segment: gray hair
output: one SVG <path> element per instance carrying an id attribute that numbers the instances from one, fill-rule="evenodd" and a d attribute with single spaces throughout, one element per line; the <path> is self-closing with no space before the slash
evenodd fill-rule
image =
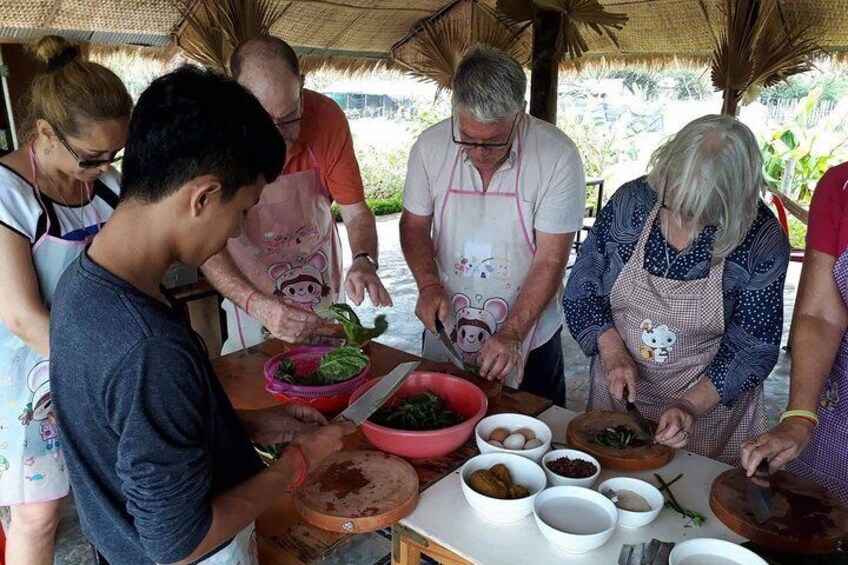
<path id="1" fill-rule="evenodd" d="M 452 104 L 454 109 L 461 107 L 471 112 L 475 118 L 485 123 L 489 123 L 513 116 L 524 109 L 527 80 L 524 70 L 516 60 L 502 50 L 480 46 L 475 46 L 466 51 L 456 69 L 452 83 Z"/>
<path id="2" fill-rule="evenodd" d="M 712 263 L 716 263 L 728 255 L 743 241 L 757 216 L 759 203 L 765 187 L 762 169 L 763 162 L 757 141 L 751 130 L 736 118 L 724 115 L 707 115 L 691 122 L 654 152 L 650 161 L 648 181 L 651 186 L 666 203 L 681 222 L 684 218 L 691 222 L 690 240 L 703 226 L 712 225 L 718 227 L 712 252 Z"/>

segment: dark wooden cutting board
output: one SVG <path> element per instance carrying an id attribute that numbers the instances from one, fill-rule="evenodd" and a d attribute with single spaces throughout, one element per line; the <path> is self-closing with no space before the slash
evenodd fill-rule
<path id="1" fill-rule="evenodd" d="M 780 550 L 806 554 L 826 553 L 835 550 L 841 539 L 848 545 L 848 507 L 823 487 L 809 480 L 784 471 L 779 471 L 771 477 L 774 516 L 762 524 L 757 524 L 748 496 L 748 480 L 743 469 L 735 468 L 724 472 L 713 481 L 710 496 L 710 507 L 715 514 L 728 528 L 758 544 Z"/>
<path id="2" fill-rule="evenodd" d="M 624 425 L 635 431 L 639 428 L 626 412 L 591 411 L 580 415 L 571 420 L 567 429 L 566 438 L 569 445 L 574 448 L 585 452 L 595 457 L 600 463 L 603 468 L 616 470 L 633 471 L 649 470 L 659 468 L 667 464 L 674 456 L 675 450 L 667 446 L 655 444 L 632 448 L 617 449 L 599 444 L 591 441 L 599 434 L 609 427 Z"/>

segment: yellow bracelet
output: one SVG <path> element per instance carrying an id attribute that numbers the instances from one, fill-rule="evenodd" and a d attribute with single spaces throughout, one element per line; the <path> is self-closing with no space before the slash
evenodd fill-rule
<path id="1" fill-rule="evenodd" d="M 816 413 L 808 410 L 787 410 L 781 414 L 780 418 L 780 422 L 782 422 L 786 419 L 794 417 L 798 417 L 810 420 L 816 427 L 819 423 L 819 419 Z"/>

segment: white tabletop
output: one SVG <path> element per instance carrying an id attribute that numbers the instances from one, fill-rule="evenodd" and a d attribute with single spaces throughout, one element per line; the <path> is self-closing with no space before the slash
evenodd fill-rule
<path id="1" fill-rule="evenodd" d="M 554 563 L 616 564 L 618 560 L 622 545 L 648 542 L 653 539 L 669 542 L 681 542 L 687 539 L 706 537 L 723 539 L 736 543 L 744 540 L 721 523 L 709 509 L 709 493 L 712 482 L 717 475 L 729 468 L 726 464 L 684 451 L 679 451 L 669 464 L 658 470 L 632 473 L 602 470 L 596 486 L 606 479 L 615 476 L 631 476 L 657 484 L 652 473 L 657 472 L 668 482 L 681 473 L 685 475 L 671 487 L 675 497 L 683 506 L 697 511 L 708 518 L 702 527 L 691 526 L 688 519 L 665 507 L 655 522 L 648 526 L 634 530 L 618 529 L 611 539 L 601 548 L 583 555 L 569 555 L 558 550 L 545 539 L 537 528 L 532 515 L 517 523 L 509 525 L 495 525 L 480 519 L 466 502 L 461 490 L 459 472 L 455 471 L 424 491 L 414 512 L 402 520 L 401 524 L 414 530 L 471 562 L 489 565 L 527 563 L 530 557 L 534 565 Z M 552 407 L 538 417 L 551 427 L 555 441 L 564 442 L 568 422 L 578 414 L 558 407 Z"/>

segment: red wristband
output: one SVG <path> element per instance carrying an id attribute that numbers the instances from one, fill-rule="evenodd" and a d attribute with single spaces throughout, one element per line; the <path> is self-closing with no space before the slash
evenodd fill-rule
<path id="1" fill-rule="evenodd" d="M 249 314 L 249 305 L 251 300 L 256 293 L 258 291 L 252 291 L 248 296 L 247 300 L 245 302 L 245 306 L 244 308 L 245 312 Z"/>
<path id="2" fill-rule="evenodd" d="M 423 293 L 426 289 L 437 286 L 441 288 L 442 284 L 439 282 L 431 282 L 419 288 L 419 294 Z"/>
<path id="3" fill-rule="evenodd" d="M 308 467 L 306 459 L 300 447 L 296 445 L 289 445 L 285 450 L 292 450 L 297 456 L 301 464 L 300 471 L 298 478 L 292 485 L 292 490 L 299 488 L 306 481 L 308 474 Z"/>

